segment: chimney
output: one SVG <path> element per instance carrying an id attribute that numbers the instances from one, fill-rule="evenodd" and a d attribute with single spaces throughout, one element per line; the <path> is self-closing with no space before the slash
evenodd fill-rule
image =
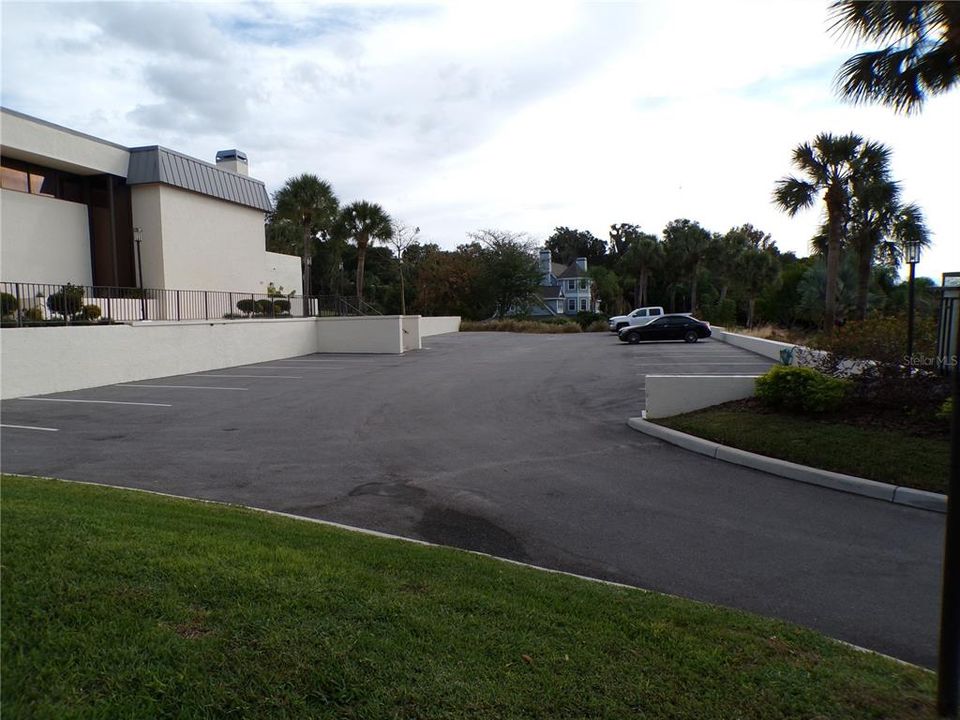
<path id="1" fill-rule="evenodd" d="M 551 269 L 551 265 L 552 261 L 551 252 L 548 248 L 542 248 L 539 252 L 539 265 L 540 271 L 543 275 L 543 279 L 544 283 L 548 282 Z"/>
<path id="2" fill-rule="evenodd" d="M 245 153 L 236 149 L 218 151 L 216 155 L 216 167 L 245 176 L 248 176 L 248 164 L 247 157 Z"/>
<path id="3" fill-rule="evenodd" d="M 575 261 L 577 266 L 581 272 L 586 273 L 587 271 L 587 258 L 583 257 L 578 257 Z"/>

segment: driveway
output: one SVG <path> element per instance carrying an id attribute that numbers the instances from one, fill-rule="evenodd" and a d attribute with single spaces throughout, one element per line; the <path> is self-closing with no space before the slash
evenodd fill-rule
<path id="1" fill-rule="evenodd" d="M 903 659 L 930 666 L 934 665 L 944 516 L 790 481 L 691 454 L 628 429 L 624 421 L 642 410 L 644 373 L 761 373 L 771 361 L 719 342 L 623 345 L 612 334 L 534 335 L 463 333 L 427 338 L 425 350 L 401 356 L 310 356 L 190 375 L 3 402 L 3 424 L 51 429 L 2 428 L 3 470 L 128 486 L 272 509 L 448 544 L 786 619 Z"/>

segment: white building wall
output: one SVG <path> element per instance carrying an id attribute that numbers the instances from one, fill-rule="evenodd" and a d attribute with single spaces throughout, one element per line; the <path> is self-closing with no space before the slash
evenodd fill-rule
<path id="1" fill-rule="evenodd" d="M 0 278 L 5 281 L 19 282 L 92 284 L 92 276 L 88 213 L 87 205 L 9 190 L 0 190 Z"/>
<path id="2" fill-rule="evenodd" d="M 0 115 L 0 140 L 6 154 L 19 159 L 87 175 L 101 173 L 107 173 L 122 177 L 128 176 L 129 152 L 123 148 L 97 139 L 31 119 L 27 119 L 4 110 Z"/>
<path id="3" fill-rule="evenodd" d="M 279 253 L 265 252 L 265 267 L 266 271 L 265 278 L 268 283 L 272 282 L 278 290 L 282 288 L 284 294 L 288 294 L 294 290 L 299 297 L 303 294 L 301 260 L 299 256 L 293 256 Z"/>
<path id="4" fill-rule="evenodd" d="M 131 205 L 133 226 L 142 228 L 141 258 L 143 274 L 143 288 L 164 288 L 163 244 L 161 202 L 161 185 L 136 185 L 131 188 Z"/>
<path id="5" fill-rule="evenodd" d="M 152 231 L 151 236 L 159 235 L 162 252 L 162 287 L 176 289 L 198 289 L 266 293 L 268 282 L 265 260 L 265 240 L 264 215 L 262 211 L 161 184 L 157 189 L 159 193 L 159 228 Z M 144 245 L 148 240 L 147 227 L 144 223 Z M 148 277 L 146 267 L 143 274 Z"/>

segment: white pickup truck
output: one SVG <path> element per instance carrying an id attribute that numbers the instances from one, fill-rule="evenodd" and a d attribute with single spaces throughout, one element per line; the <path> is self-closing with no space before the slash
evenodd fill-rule
<path id="1" fill-rule="evenodd" d="M 664 314 L 664 309 L 660 306 L 650 306 L 636 309 L 627 315 L 610 317 L 608 327 L 611 332 L 619 332 L 623 327 L 643 325 Z"/>

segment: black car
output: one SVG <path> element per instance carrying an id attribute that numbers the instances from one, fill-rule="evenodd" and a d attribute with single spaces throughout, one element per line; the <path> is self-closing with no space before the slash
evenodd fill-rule
<path id="1" fill-rule="evenodd" d="M 701 338 L 705 338 L 711 336 L 711 330 L 708 323 L 698 320 L 688 315 L 673 314 L 663 316 L 643 326 L 629 326 L 622 329 L 618 335 L 621 341 L 633 344 L 643 341 L 666 340 L 683 340 L 689 343 L 697 342 Z"/>

